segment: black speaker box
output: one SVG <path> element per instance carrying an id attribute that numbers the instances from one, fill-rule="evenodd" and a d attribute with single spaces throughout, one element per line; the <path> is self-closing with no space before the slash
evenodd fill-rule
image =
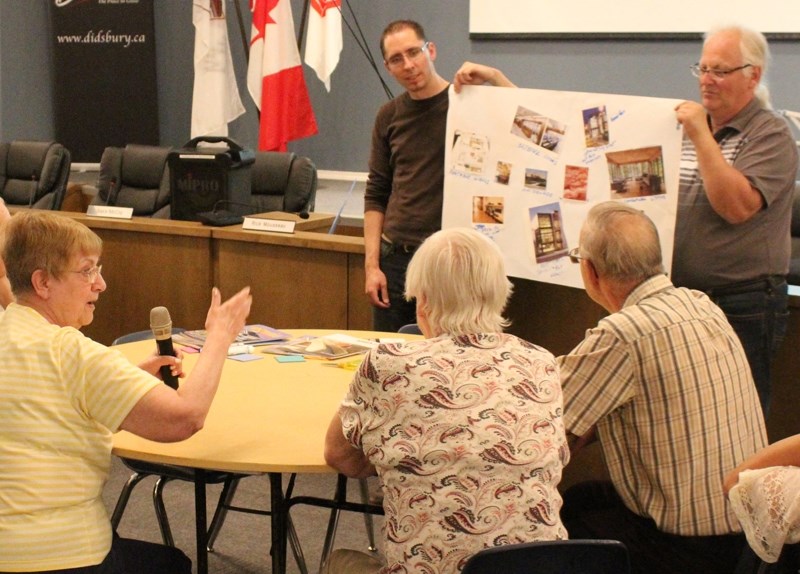
<path id="1" fill-rule="evenodd" d="M 171 203 L 171 218 L 177 220 L 199 221 L 198 214 L 223 209 L 238 215 L 248 215 L 253 212 L 250 207 L 251 187 L 251 175 L 250 171 L 255 160 L 255 152 L 243 148 L 231 139 L 219 137 L 201 137 L 193 139 L 182 148 L 171 152 L 167 158 L 170 171 Z M 211 147 L 196 147 L 202 141 L 215 145 Z"/>

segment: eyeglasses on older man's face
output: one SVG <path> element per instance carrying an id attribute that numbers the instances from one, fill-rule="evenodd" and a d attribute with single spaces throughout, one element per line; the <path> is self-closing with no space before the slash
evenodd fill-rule
<path id="1" fill-rule="evenodd" d="M 715 80 L 719 81 L 723 80 L 732 73 L 752 67 L 752 64 L 746 64 L 736 67 L 727 69 L 711 68 L 697 63 L 689 67 L 691 71 L 696 78 L 700 78 L 705 75 L 710 75 Z"/>

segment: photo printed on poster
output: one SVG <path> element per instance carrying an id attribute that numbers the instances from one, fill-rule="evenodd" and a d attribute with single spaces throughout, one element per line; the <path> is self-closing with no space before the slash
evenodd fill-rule
<path id="1" fill-rule="evenodd" d="M 628 203 L 645 212 L 656 224 L 661 239 L 665 270 L 671 266 L 677 200 L 682 127 L 677 123 L 674 110 L 680 100 L 616 95 L 466 85 L 458 95 L 451 88 L 445 163 L 443 227 L 472 227 L 494 240 L 505 255 L 508 276 L 583 288 L 579 266 L 571 263 L 567 252 L 579 245 L 580 228 L 590 208 L 598 202 L 613 200 Z"/>

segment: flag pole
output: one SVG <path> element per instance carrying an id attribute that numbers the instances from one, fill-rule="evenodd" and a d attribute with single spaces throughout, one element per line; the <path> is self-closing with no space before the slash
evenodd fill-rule
<path id="1" fill-rule="evenodd" d="M 249 47 L 242 15 L 239 1 L 235 0 L 234 3 L 236 10 L 238 23 L 246 60 L 246 63 L 249 63 Z"/>
<path id="2" fill-rule="evenodd" d="M 302 53 L 302 46 L 304 38 L 305 31 L 309 15 L 309 8 L 311 0 L 305 0 L 303 10 L 301 17 L 301 25 L 298 32 L 297 43 L 299 52 Z"/>

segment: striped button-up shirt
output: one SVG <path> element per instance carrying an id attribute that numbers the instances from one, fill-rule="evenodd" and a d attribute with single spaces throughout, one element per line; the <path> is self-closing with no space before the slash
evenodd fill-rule
<path id="1" fill-rule="evenodd" d="M 764 421 L 751 373 L 741 344 L 720 309 L 703 293 L 673 286 L 668 277 L 659 275 L 642 282 L 628 297 L 622 309 L 602 320 L 571 353 L 559 358 L 565 404 L 565 425 L 569 433 L 581 436 L 596 426 L 611 480 L 626 506 L 638 515 L 651 517 L 661 531 L 687 536 L 714 535 L 741 530 L 721 488 L 724 474 L 767 442 Z"/>

